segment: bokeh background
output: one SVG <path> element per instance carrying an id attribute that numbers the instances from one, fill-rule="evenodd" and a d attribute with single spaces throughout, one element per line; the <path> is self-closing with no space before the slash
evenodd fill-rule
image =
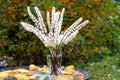
<path id="1" fill-rule="evenodd" d="M 39 64 L 46 64 L 46 58 L 45 60 L 48 51 L 47 50 L 39 39 L 32 33 L 26 31 L 20 24 L 21 20 L 22 21 L 33 24 L 34 25 L 29 16 L 27 12 L 27 6 L 30 6 L 33 13 L 36 15 L 34 10 L 34 6 L 38 6 L 44 18 L 45 23 L 47 26 L 46 17 L 46 13 L 47 11 L 51 11 L 53 5 L 54 6 L 58 9 L 56 10 L 62 10 L 63 6 L 66 10 L 65 11 L 62 29 L 63 30 L 67 29 L 74 21 L 80 17 L 83 17 L 83 21 L 88 19 L 90 22 L 88 25 L 80 30 L 78 35 L 67 45 L 64 47 L 63 52 L 64 52 L 63 59 L 63 65 L 67 65 L 72 64 L 76 66 L 79 64 L 84 64 L 95 61 L 99 61 L 103 59 L 106 56 L 111 56 L 120 52 L 120 19 L 120 14 L 118 6 L 119 6 L 119 2 L 116 2 L 112 0 L 0 0 L 0 58 L 1 60 L 6 59 L 8 59 L 8 57 L 12 57 L 12 61 L 9 61 L 9 66 L 18 65 L 28 65 L 33 63 L 38 65 Z"/>

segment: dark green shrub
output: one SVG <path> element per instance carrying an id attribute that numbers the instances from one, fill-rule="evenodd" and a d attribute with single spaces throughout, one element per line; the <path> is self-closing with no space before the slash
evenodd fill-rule
<path id="1" fill-rule="evenodd" d="M 1 13 L 0 20 L 0 55 L 3 56 L 3 55 L 12 56 L 14 59 L 11 65 L 21 65 L 34 63 L 37 64 L 44 64 L 46 60 L 45 61 L 45 56 L 47 52 L 46 48 L 45 48 L 40 40 L 33 34 L 24 30 L 22 26 L 19 23 L 22 21 L 28 22 L 32 24 L 32 22 L 27 13 L 26 8 L 27 6 L 31 6 L 32 12 L 34 12 L 33 6 L 39 6 L 40 9 L 45 20 L 46 16 L 46 11 L 51 11 L 51 6 L 56 6 L 60 11 L 64 6 L 66 9 L 64 16 L 63 24 L 62 28 L 63 30 L 70 26 L 74 21 L 80 17 L 83 17 L 84 20 L 88 19 L 90 21 L 89 25 L 81 29 L 81 30 L 74 40 L 71 41 L 64 49 L 65 54 L 64 55 L 64 65 L 71 64 L 75 64 L 82 63 L 95 60 L 100 60 L 101 57 L 105 55 L 111 55 L 115 52 L 119 52 L 119 43 L 120 45 L 119 38 L 120 30 L 118 26 L 119 26 L 119 15 L 115 12 L 119 11 L 116 8 L 113 1 L 109 0 L 59 0 L 55 0 L 57 1 L 49 0 L 33 0 L 35 1 L 29 0 L 18 0 L 14 1 L 8 0 L 1 0 L 0 3 L 0 15 Z M 113 19 L 109 18 L 109 16 L 113 16 Z M 117 15 L 118 17 L 118 18 L 115 18 Z"/>

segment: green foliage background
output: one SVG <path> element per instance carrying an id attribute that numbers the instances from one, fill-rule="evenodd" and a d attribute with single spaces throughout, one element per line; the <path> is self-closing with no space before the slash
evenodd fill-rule
<path id="1" fill-rule="evenodd" d="M 31 7 L 33 14 L 34 12 L 35 14 L 33 6 L 38 6 L 45 20 L 46 18 L 46 13 L 47 11 L 51 11 L 52 6 L 56 6 L 57 10 L 61 10 L 64 6 L 66 9 L 64 16 L 63 24 L 62 29 L 64 30 L 70 26 L 74 21 L 80 17 L 83 17 L 84 20 L 88 19 L 90 22 L 87 26 L 81 29 L 75 39 L 71 41 L 68 45 L 64 47 L 63 52 L 64 52 L 63 61 L 64 59 L 63 65 L 67 65 L 72 64 L 76 65 L 79 64 L 94 61 L 98 61 L 104 56 L 112 55 L 119 51 L 120 45 L 120 30 L 119 26 L 120 24 L 119 17 L 120 13 L 119 13 L 117 8 L 117 4 L 111 0 L 21 0 L 1 0 L 0 3 L 0 55 L 1 57 L 6 56 L 4 55 L 13 57 L 13 62 L 9 64 L 12 65 L 25 65 L 33 63 L 36 64 L 45 64 L 46 62 L 45 57 L 47 53 L 47 50 L 39 39 L 33 34 L 24 30 L 22 26 L 20 24 L 21 21 L 27 22 L 33 24 L 27 13 L 26 9 L 27 5 Z M 45 24 L 47 25 L 46 21 Z"/>

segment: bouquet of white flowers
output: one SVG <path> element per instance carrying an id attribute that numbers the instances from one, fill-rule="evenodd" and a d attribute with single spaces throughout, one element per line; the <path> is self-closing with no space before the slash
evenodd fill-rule
<path id="1" fill-rule="evenodd" d="M 83 18 L 80 18 L 73 23 L 67 30 L 63 31 L 61 31 L 62 22 L 63 20 L 63 16 L 65 9 L 64 7 L 62 10 L 62 12 L 56 11 L 55 7 L 52 8 L 52 10 L 51 17 L 49 12 L 47 12 L 47 17 L 48 29 L 45 28 L 47 28 L 44 23 L 43 18 L 38 8 L 36 7 L 34 7 L 35 11 L 36 11 L 37 15 L 38 18 L 35 17 L 31 12 L 30 7 L 27 7 L 28 13 L 30 17 L 35 24 L 35 26 L 28 24 L 24 22 L 21 22 L 21 24 L 27 31 L 32 32 L 40 39 L 47 48 L 49 48 L 50 52 L 49 56 L 52 56 L 50 57 L 51 59 L 51 66 L 52 64 L 51 68 L 52 68 L 51 74 L 58 75 L 58 73 L 59 73 L 57 68 L 59 67 L 57 66 L 60 66 L 58 62 L 57 61 L 58 56 L 60 56 L 61 52 L 60 50 L 63 45 L 65 45 L 75 37 L 80 29 L 89 23 L 89 21 L 87 20 L 81 23 L 82 19 Z"/>

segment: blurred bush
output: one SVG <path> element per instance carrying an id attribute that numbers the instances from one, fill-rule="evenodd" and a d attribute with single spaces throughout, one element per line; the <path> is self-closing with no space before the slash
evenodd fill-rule
<path id="1" fill-rule="evenodd" d="M 44 18 L 45 21 L 46 19 L 46 13 L 47 11 L 51 11 L 52 6 L 56 6 L 57 10 L 61 10 L 64 6 L 66 10 L 65 12 L 62 29 L 64 30 L 70 26 L 74 21 L 80 17 L 83 17 L 84 20 L 88 19 L 90 21 L 89 25 L 88 25 L 80 30 L 79 33 L 74 40 L 73 40 L 66 46 L 65 47 L 63 51 L 65 52 L 63 59 L 64 60 L 63 65 L 73 64 L 76 65 L 79 63 L 85 63 L 91 61 L 96 61 L 100 60 L 103 56 L 113 55 L 114 53 L 119 52 L 120 44 L 120 31 L 119 24 L 120 24 L 119 17 L 120 19 L 119 14 L 120 15 L 117 8 L 117 4 L 111 0 L 21 0 L 0 0 L 0 56 L 9 56 L 13 57 L 13 61 L 9 64 L 12 65 L 27 65 L 32 63 L 37 64 L 44 64 L 46 63 L 45 56 L 47 52 L 46 48 L 45 48 L 40 40 L 33 34 L 24 30 L 20 23 L 22 21 L 27 22 L 33 24 L 29 16 L 28 16 L 26 7 L 30 5 L 32 10 L 33 14 L 34 12 L 33 6 L 38 6 Z M 47 26 L 46 22 L 45 23 Z"/>

